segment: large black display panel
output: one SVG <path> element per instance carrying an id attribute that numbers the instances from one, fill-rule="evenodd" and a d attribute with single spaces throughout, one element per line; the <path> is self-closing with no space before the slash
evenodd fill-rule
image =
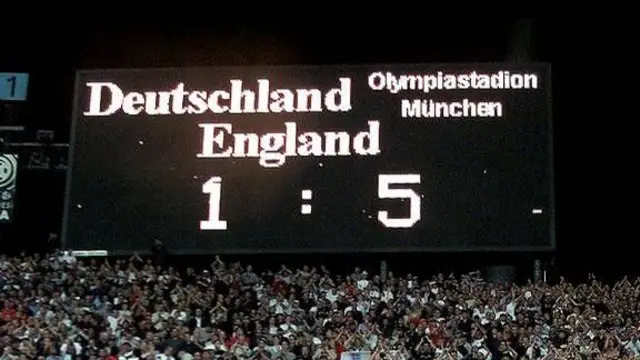
<path id="1" fill-rule="evenodd" d="M 122 253 L 148 250 L 154 238 L 162 239 L 172 253 L 366 251 L 548 250 L 554 248 L 550 116 L 550 68 L 544 64 L 425 64 L 401 65 L 249 67 L 84 71 L 77 73 L 71 162 L 63 241 L 74 250 L 105 250 Z"/>

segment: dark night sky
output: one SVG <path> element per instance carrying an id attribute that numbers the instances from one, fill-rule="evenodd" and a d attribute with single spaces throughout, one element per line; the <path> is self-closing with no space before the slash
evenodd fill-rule
<path id="1" fill-rule="evenodd" d="M 505 61 L 514 38 L 515 21 L 497 18 L 425 20 L 423 24 L 413 25 L 389 22 L 353 21 L 348 22 L 311 20 L 294 22 L 281 21 L 277 27 L 253 23 L 249 25 L 181 26 L 137 21 L 135 26 L 103 20 L 72 21 L 56 18 L 51 20 L 12 21 L 18 24 L 13 36 L 4 36 L 0 60 L 0 71 L 29 71 L 32 75 L 30 99 L 33 108 L 27 126 L 55 129 L 58 141 L 68 139 L 73 71 L 77 69 L 130 67 L 238 65 L 251 64 L 314 64 Z M 552 62 L 553 72 L 558 258 L 565 268 L 606 268 L 610 271 L 634 271 L 635 250 L 630 252 L 638 238 L 636 214 L 638 149 L 634 124 L 637 118 L 635 101 L 637 70 L 624 46 L 631 37 L 630 26 L 620 22 L 605 27 L 592 20 L 534 20 L 531 53 L 531 60 Z M 38 223 L 55 231 L 62 206 L 60 179 L 52 181 L 45 176 L 25 175 L 21 196 L 24 215 L 18 225 Z M 25 186 L 42 183 L 36 191 L 24 190 Z M 40 236 L 48 230 L 34 231 L 30 235 Z M 32 205 L 48 196 L 46 204 Z"/>

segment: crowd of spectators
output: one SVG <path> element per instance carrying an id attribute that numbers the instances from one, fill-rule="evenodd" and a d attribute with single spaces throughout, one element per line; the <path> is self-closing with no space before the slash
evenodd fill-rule
<path id="1" fill-rule="evenodd" d="M 350 274 L 333 274 L 326 267 L 290 269 L 285 265 L 271 271 L 256 273 L 250 265 L 223 262 L 218 256 L 207 269 L 187 269 L 182 273 L 171 267 L 159 267 L 135 254 L 130 260 L 79 259 L 69 255 L 0 258 L 0 324 L 1 360 L 25 359 L 117 359 L 199 360 L 204 359 L 306 360 L 363 359 L 443 359 L 449 360 L 562 359 L 640 359 L 638 296 L 640 281 L 624 279 L 608 286 L 592 276 L 587 283 L 572 284 L 563 280 L 553 285 L 541 282 L 521 284 L 489 284 L 477 273 L 459 275 L 439 274 L 429 278 L 419 278 L 410 274 L 385 274 L 384 278 L 356 268 Z"/>

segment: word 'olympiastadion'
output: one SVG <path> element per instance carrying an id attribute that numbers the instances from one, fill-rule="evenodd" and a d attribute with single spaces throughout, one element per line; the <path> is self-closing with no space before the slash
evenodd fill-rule
<path id="1" fill-rule="evenodd" d="M 462 74 L 451 74 L 440 71 L 434 74 L 430 74 L 396 75 L 391 72 L 375 72 L 370 74 L 368 78 L 368 84 L 371 89 L 379 91 L 386 90 L 393 94 L 407 90 L 420 90 L 426 93 L 436 90 L 456 90 L 477 89 L 481 90 L 538 89 L 538 75 L 534 73 L 515 73 L 507 71 L 501 71 L 487 74 L 474 71 Z"/>

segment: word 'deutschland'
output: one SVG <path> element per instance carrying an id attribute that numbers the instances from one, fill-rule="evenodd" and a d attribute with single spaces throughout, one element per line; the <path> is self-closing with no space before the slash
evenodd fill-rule
<path id="1" fill-rule="evenodd" d="M 295 112 L 345 112 L 351 110 L 351 78 L 339 78 L 340 87 L 331 89 L 324 94 L 318 89 L 308 88 L 292 89 L 271 89 L 269 79 L 257 79 L 257 91 L 245 89 L 242 80 L 233 79 L 229 81 L 230 85 L 229 89 L 220 89 L 212 91 L 200 90 L 186 90 L 183 82 L 171 90 L 165 91 L 137 91 L 125 92 L 117 84 L 110 82 L 89 82 L 85 84 L 89 89 L 89 108 L 83 113 L 85 117 L 108 116 L 121 112 L 127 115 L 196 115 L 208 112 L 216 114 L 288 113 Z"/>

